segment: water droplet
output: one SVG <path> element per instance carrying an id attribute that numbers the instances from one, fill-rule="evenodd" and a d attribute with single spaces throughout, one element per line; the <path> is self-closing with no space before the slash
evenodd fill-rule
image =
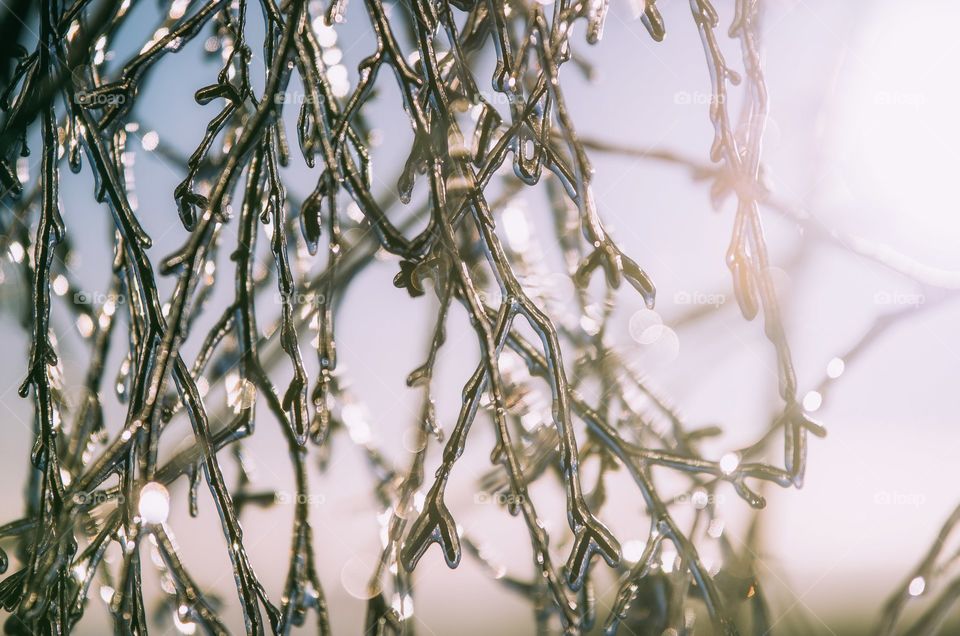
<path id="1" fill-rule="evenodd" d="M 159 143 L 159 134 L 155 131 L 150 131 L 143 135 L 141 142 L 143 149 L 147 151 L 152 151 L 156 149 Z"/>
<path id="2" fill-rule="evenodd" d="M 922 576 L 918 576 L 911 580 L 908 587 L 908 591 L 911 596 L 916 597 L 921 595 L 925 590 L 926 584 L 925 580 Z"/>
<path id="3" fill-rule="evenodd" d="M 354 443 L 360 445 L 365 445 L 371 440 L 371 433 L 366 411 L 365 407 L 359 404 L 351 403 L 343 406 L 341 410 L 341 420 L 346 427 L 351 438 Z"/>
<path id="4" fill-rule="evenodd" d="M 244 410 L 251 408 L 255 403 L 257 394 L 255 385 L 248 380 L 239 378 L 235 374 L 232 378 L 228 377 L 226 385 L 227 391 L 227 403 L 233 410 L 237 414 Z"/>
<path id="5" fill-rule="evenodd" d="M 724 523 L 722 519 L 715 518 L 710 521 L 707 532 L 710 537 L 717 539 L 721 537 L 723 533 L 724 529 Z"/>
<path id="6" fill-rule="evenodd" d="M 804 410 L 811 413 L 817 411 L 822 404 L 822 395 L 817 391 L 809 391 L 804 397 L 802 403 Z"/>
<path id="7" fill-rule="evenodd" d="M 520 202 L 514 202 L 506 207 L 503 212 L 501 218 L 503 226 L 509 245 L 514 251 L 521 252 L 528 248 L 530 240 L 530 226 L 527 220 L 525 211 Z"/>
<path id="8" fill-rule="evenodd" d="M 661 567 L 665 573 L 671 573 L 675 568 L 677 557 L 676 547 L 671 544 L 664 544 L 661 551 Z"/>
<path id="9" fill-rule="evenodd" d="M 350 596 L 363 600 L 369 599 L 377 595 L 380 591 L 381 585 L 379 581 L 370 584 L 370 576 L 377 558 L 363 559 L 354 555 L 346 563 L 341 571 L 341 584 Z"/>
<path id="10" fill-rule="evenodd" d="M 740 457 L 738 453 L 730 452 L 722 456 L 719 462 L 720 471 L 725 475 L 729 475 L 736 471 L 740 463 Z"/>
<path id="11" fill-rule="evenodd" d="M 845 363 L 843 359 L 838 357 L 835 357 L 829 361 L 826 370 L 826 372 L 829 378 L 835 379 L 841 376 L 845 369 Z"/>
<path id="12" fill-rule="evenodd" d="M 391 605 L 394 610 L 398 613 L 402 620 L 410 619 L 413 615 L 414 609 L 412 596 L 408 594 L 402 596 L 398 594 L 394 594 Z"/>
<path id="13" fill-rule="evenodd" d="M 185 13 L 186 9 L 189 4 L 189 0 L 174 0 L 169 11 L 169 17 L 174 20 L 180 19 Z"/>
<path id="14" fill-rule="evenodd" d="M 17 263 L 21 263 L 23 260 L 25 252 L 23 247 L 20 243 L 16 242 L 12 242 L 8 247 L 8 251 L 13 262 Z"/>
<path id="15" fill-rule="evenodd" d="M 190 635 L 194 634 L 196 631 L 196 623 L 184 619 L 187 615 L 187 606 L 181 605 L 178 611 L 173 613 L 173 623 L 178 632 L 183 634 Z"/>
<path id="16" fill-rule="evenodd" d="M 67 292 L 69 288 L 69 284 L 65 276 L 59 274 L 53 281 L 53 285 L 52 285 L 54 293 L 59 296 L 63 296 Z"/>
<path id="17" fill-rule="evenodd" d="M 81 314 L 76 321 L 76 325 L 79 332 L 83 337 L 89 337 L 92 333 L 94 328 L 94 324 L 91 318 L 85 314 Z"/>
<path id="18" fill-rule="evenodd" d="M 642 556 L 647 543 L 642 540 L 630 540 L 622 544 L 622 551 L 623 559 L 627 562 L 633 564 L 638 562 Z"/>
<path id="19" fill-rule="evenodd" d="M 632 339 L 639 344 L 652 344 L 662 337 L 664 332 L 664 328 L 660 314 L 655 311 L 645 308 L 638 311 L 632 315 L 629 321 L 629 332 Z"/>
<path id="20" fill-rule="evenodd" d="M 349 91 L 350 87 L 347 68 L 341 64 L 329 67 L 327 74 L 327 78 L 330 84 L 332 93 L 337 97 L 344 97 Z"/>
<path id="21" fill-rule="evenodd" d="M 145 524 L 161 524 L 166 521 L 169 513 L 169 494 L 165 486 L 157 482 L 149 482 L 141 489 L 138 506 L 139 515 Z"/>
<path id="22" fill-rule="evenodd" d="M 316 33 L 318 42 L 320 46 L 325 48 L 330 47 L 336 44 L 338 35 L 336 31 L 332 26 L 328 26 L 322 17 L 318 16 L 312 22 L 313 29 Z"/>
<path id="23" fill-rule="evenodd" d="M 709 501 L 708 493 L 703 489 L 696 489 L 691 496 L 691 503 L 699 510 L 705 509 Z"/>

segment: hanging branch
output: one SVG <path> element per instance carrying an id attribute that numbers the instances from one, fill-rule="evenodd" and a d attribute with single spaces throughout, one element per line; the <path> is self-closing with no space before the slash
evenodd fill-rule
<path id="1" fill-rule="evenodd" d="M 263 1 L 263 91 L 254 90 L 248 0 L 187 3 L 173 0 L 138 53 L 117 67 L 105 65 L 106 53 L 129 20 L 127 3 L 103 8 L 44 0 L 35 51 L 16 58 L 3 98 L 0 176 L 5 198 L 22 197 L 19 206 L 0 212 L 1 248 L 16 254 L 29 282 L 31 352 L 21 396 L 33 391 L 37 428 L 25 516 L 0 527 L 0 537 L 16 540 L 18 569 L 0 582 L 0 604 L 12 614 L 6 626 L 22 633 L 66 633 L 80 623 L 96 581 L 119 633 L 147 633 L 150 603 L 140 592 L 145 563 L 170 578 L 160 607 L 175 607 L 174 619 L 219 635 L 228 632 L 215 600 L 177 549 L 168 516 L 170 490 L 185 476 L 190 516 L 199 514 L 199 482 L 206 482 L 217 510 L 247 634 L 288 633 L 315 611 L 317 633 L 330 633 L 330 609 L 320 582 L 309 500 L 310 471 L 330 458 L 332 437 L 344 431 L 360 445 L 375 480 L 384 540 L 371 578 L 365 625 L 368 633 L 410 633 L 415 569 L 435 542 L 449 567 L 459 566 L 463 545 L 530 603 L 541 632 L 555 616 L 569 634 L 592 629 L 598 618 L 593 577 L 597 555 L 621 577 L 612 613 L 602 619 L 607 634 L 627 625 L 685 631 L 684 606 L 702 601 L 717 633 L 735 633 L 736 604 L 752 597 L 730 593 L 698 551 L 719 515 L 705 504 L 686 528 L 654 479 L 654 468 L 682 476 L 692 493 L 711 493 L 725 481 L 753 508 L 763 508 L 762 483 L 800 487 L 804 475 L 807 431 L 823 432 L 801 409 L 790 352 L 770 274 L 759 209 L 772 201 L 760 185 L 762 137 L 767 108 L 759 45 L 759 1 L 738 0 L 730 36 L 740 40 L 747 105 L 735 127 L 726 108 L 727 83 L 738 81 L 720 52 L 717 13 L 708 0 L 690 2 L 713 78 L 714 167 L 700 168 L 695 177 L 714 180 L 713 194 L 736 193 L 737 209 L 728 260 L 742 313 L 749 320 L 763 309 L 765 329 L 777 352 L 783 411 L 770 430 L 785 429 L 785 468 L 757 461 L 723 462 L 704 457 L 698 445 L 719 428 L 696 429 L 618 352 L 608 325 L 625 279 L 651 309 L 657 292 L 651 279 L 608 232 L 593 188 L 591 153 L 610 151 L 611 145 L 580 138 L 567 102 L 564 73 L 589 70 L 573 27 L 583 20 L 590 45 L 601 40 L 608 2 L 485 0 L 417 0 L 387 7 L 381 0 L 362 1 L 375 44 L 350 87 L 331 36 L 347 15 L 347 2 Z M 423 394 L 408 467 L 393 467 L 369 436 L 336 354 L 337 313 L 357 275 L 386 252 L 399 261 L 393 283 L 419 302 L 437 301 L 425 362 L 411 370 L 406 383 Z M 189 157 L 158 143 L 155 150 L 183 176 L 166 205 L 183 238 L 182 247 L 155 263 L 133 189 L 130 136 L 141 128 L 140 96 L 157 66 L 207 30 L 205 49 L 224 60 L 214 80 L 194 91 L 197 104 L 219 104 Z M 62 370 L 51 330 L 55 296 L 79 289 L 66 264 L 74 251 L 57 192 L 60 160 L 82 172 L 81 150 L 94 181 L 94 199 L 111 215 L 114 256 L 109 290 L 125 303 L 76 302 L 63 308 L 89 349 L 82 402 L 73 413 L 62 394 Z M 278 605 L 270 600 L 248 557 L 240 518 L 247 504 L 270 505 L 271 492 L 253 489 L 240 445 L 257 435 L 257 403 L 263 404 L 285 438 L 296 490 L 288 566 Z M 445 488 L 477 422 L 489 421 L 495 434 L 488 482 L 508 495 L 506 508 L 527 527 L 535 574 L 533 582 L 500 572 L 458 524 Z M 395 81 L 413 140 L 389 196 L 373 194 L 369 116 L 379 81 Z M 435 375 L 456 302 L 463 306 L 480 353 L 448 437 L 437 420 Z M 574 312 L 552 301 L 538 237 L 519 239 L 505 217 L 525 193 L 543 190 L 575 295 Z M 602 521 L 623 494 L 608 491 L 605 479 L 621 466 L 628 472 L 647 511 L 637 520 L 649 535 L 638 561 L 626 563 L 620 541 Z M 547 533 L 529 486 L 549 473 L 562 481 L 568 527 Z M 114 390 L 126 411 L 123 421 L 107 426 L 103 381 L 110 346 L 123 350 Z M 14 154 L 27 151 L 31 122 L 39 116 L 41 169 L 35 186 L 25 190 Z M 219 307 L 217 259 L 227 236 L 236 236 L 233 296 Z M 283 170 L 296 150 L 315 175 L 311 193 L 301 200 Z M 193 436 L 170 458 L 159 453 L 173 421 L 187 417 Z M 294 77 L 304 86 L 295 131 L 288 131 L 283 116 Z M 666 30 L 653 1 L 645 3 L 642 21 L 656 42 Z M 225 483 L 222 450 L 240 462 L 238 487 Z M 492 79 L 477 76 L 477 64 L 490 53 L 496 62 Z M 279 365 L 293 378 L 281 392 L 273 379 Z M 171 278 L 173 292 L 162 300 L 157 275 Z M 112 567 L 105 556 L 115 543 L 123 557 Z M 317 359 L 303 356 L 300 344 L 313 340 Z M 731 564 L 745 560 L 719 538 Z M 587 481 L 582 466 L 595 460 L 600 470 Z M 279 311 L 268 315 L 270 290 L 280 298 Z M 766 611 L 758 595 L 750 601 L 759 617 Z M 270 246 L 258 263 L 257 241 Z M 143 560 L 141 544 L 160 557 Z M 426 202 L 410 209 L 415 190 Z M 747 459 L 767 438 L 738 455 Z M 209 396 L 224 388 L 226 404 Z M 496 99 L 477 87 L 492 84 Z M 10 559 L 0 551 L 0 573 Z"/>

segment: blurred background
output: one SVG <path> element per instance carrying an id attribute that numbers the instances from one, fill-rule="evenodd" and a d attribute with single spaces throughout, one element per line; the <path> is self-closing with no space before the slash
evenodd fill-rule
<path id="1" fill-rule="evenodd" d="M 764 146 L 765 179 L 778 205 L 763 214 L 804 404 L 829 429 L 826 440 L 811 439 L 806 483 L 801 490 L 766 488 L 757 555 L 777 634 L 872 634 L 882 603 L 911 572 L 960 498 L 958 361 L 960 304 L 950 290 L 960 286 L 960 221 L 956 172 L 960 162 L 960 86 L 955 66 L 960 5 L 948 0 L 841 2 L 825 0 L 768 0 L 762 29 L 771 114 Z M 611 336 L 651 383 L 696 426 L 721 425 L 726 433 L 706 446 L 715 458 L 758 439 L 778 409 L 774 353 L 758 322 L 744 322 L 734 301 L 724 257 L 732 228 L 733 202 L 713 207 L 708 185 L 683 165 L 659 160 L 655 152 L 668 151 L 706 165 L 713 132 L 709 119 L 710 79 L 688 3 L 660 0 L 668 37 L 658 44 L 645 33 L 635 1 L 612 4 L 601 44 L 591 47 L 576 34 L 577 52 L 593 65 L 592 77 L 564 66 L 568 104 L 582 137 L 635 149 L 633 155 L 593 152 L 597 206 L 621 247 L 649 273 L 659 289 L 656 311 L 646 310 L 639 295 L 621 292 Z M 425 353 L 434 309 L 391 285 L 397 261 L 382 257 L 351 285 L 336 328 L 340 364 L 363 408 L 356 415 L 369 442 L 405 466 L 421 398 L 403 382 Z M 222 61 L 204 54 L 202 36 L 158 66 L 139 100 L 132 166 L 141 221 L 155 242 L 149 253 L 155 262 L 181 245 L 187 234 L 178 221 L 171 191 L 185 175 L 162 151 L 189 156 L 215 109 L 196 105 L 192 93 L 213 81 Z M 336 634 L 361 631 L 368 578 L 380 552 L 380 511 L 363 455 L 345 434 L 336 436 L 326 473 L 311 469 L 316 558 Z M 424 634 L 527 634 L 534 629 L 532 610 L 466 554 L 458 570 L 449 570 L 432 547 L 415 573 L 415 628 Z M 19 517 L 33 436 L 31 401 L 17 397 L 30 341 L 17 322 L 20 253 L 6 254 L 0 264 L 0 338 L 7 358 L 0 366 L 0 419 L 3 423 L 0 504 L 4 522 Z M 480 494 L 477 483 L 490 468 L 491 429 L 477 426 L 448 488 L 450 510 L 493 560 L 524 577 L 531 573 L 526 528 Z M 203 587 L 220 591 L 226 623 L 240 634 L 242 620 L 216 510 L 205 487 L 200 488 L 200 516 L 189 518 L 184 479 L 173 485 L 171 519 L 187 566 Z M 78 176 L 62 170 L 64 222 L 78 249 L 70 270 L 96 304 L 108 301 L 113 220 L 92 200 L 93 184 L 86 167 Z M 272 598 L 278 599 L 286 571 L 293 506 L 245 509 L 242 519 L 248 551 Z M 437 378 L 438 417 L 448 430 L 455 420 L 461 387 L 479 359 L 466 315 L 454 311 Z M 393 187 L 411 138 L 392 79 L 384 76 L 373 112 L 383 140 L 374 153 L 374 180 L 384 193 Z M 247 445 L 259 489 L 294 490 L 282 434 L 261 406 L 255 442 Z M 361 1 L 351 3 L 345 24 L 321 34 L 341 54 L 332 64 L 344 90 L 356 84 L 358 62 L 375 48 Z M 609 484 L 612 495 L 603 517 L 629 551 L 646 540 L 649 527 L 642 500 L 625 477 Z M 55 303 L 53 322 L 60 343 L 67 390 L 81 386 L 87 351 L 68 312 Z M 552 237 L 541 198 L 520 199 L 510 245 Z M 124 61 L 158 24 L 160 8 L 142 1 L 111 54 Z M 732 542 L 742 541 L 752 511 L 733 492 L 719 490 L 718 501 Z M 562 490 L 539 483 L 532 493 L 549 529 L 564 526 Z M 79 634 L 107 633 L 105 605 L 93 594 Z M 608 613 L 617 579 L 595 562 L 600 615 Z M 287 172 L 287 187 L 301 199 L 311 192 L 316 178 L 301 164 Z M 105 398 L 108 431 L 119 431 L 125 411 L 112 393 Z M 849 350 L 886 315 L 896 315 L 851 355 Z M 143 585 L 148 600 L 162 594 L 146 566 Z M 180 419 L 168 437 L 190 442 L 189 425 Z M 107 361 L 112 379 L 125 351 L 117 344 Z M 724 37 L 729 63 L 738 68 L 739 44 Z M 732 19 L 732 2 L 717 2 L 724 26 Z M 169 617 L 156 616 L 159 633 L 175 633 Z M 263 324 L 280 312 L 279 302 L 261 309 Z M 428 477 L 439 462 L 436 444 L 427 461 Z M 254 11 L 251 40 L 259 43 L 260 18 Z M 255 85 L 262 90 L 262 63 L 255 61 Z M 223 393 L 211 392 L 206 401 L 222 407 Z M 184 351 L 191 360 L 198 343 L 189 341 Z M 221 285 L 221 302 L 230 299 L 230 285 Z M 492 59 L 476 75 L 489 78 Z"/>

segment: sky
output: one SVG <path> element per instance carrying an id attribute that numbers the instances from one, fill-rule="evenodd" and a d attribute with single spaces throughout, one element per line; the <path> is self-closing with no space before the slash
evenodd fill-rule
<path id="1" fill-rule="evenodd" d="M 954 175 L 960 141 L 955 26 L 960 7 L 945 1 L 840 3 L 827 0 L 769 0 L 764 26 L 765 69 L 770 97 L 770 117 L 764 147 L 765 177 L 778 200 L 807 220 L 802 223 L 766 209 L 764 219 L 804 403 L 829 429 L 826 440 L 811 439 L 806 483 L 801 490 L 768 490 L 759 557 L 780 634 L 868 633 L 882 603 L 917 562 L 960 497 L 957 491 L 960 394 L 954 386 L 960 347 L 955 318 L 960 307 L 948 293 L 926 288 L 847 249 L 883 246 L 950 288 L 958 285 L 960 225 Z M 773 353 L 760 324 L 744 322 L 736 308 L 724 259 L 733 220 L 731 205 L 712 208 L 707 186 L 676 165 L 593 153 L 597 207 L 622 248 L 643 266 L 659 287 L 655 313 L 644 309 L 640 297 L 622 293 L 611 336 L 693 424 L 722 424 L 726 434 L 707 448 L 717 457 L 756 438 L 777 408 Z M 602 43 L 590 48 L 579 36 L 579 52 L 595 66 L 592 79 L 564 68 L 570 110 L 582 137 L 705 159 L 711 143 L 709 75 L 687 3 L 660 1 L 668 33 L 662 44 L 651 41 L 629 2 L 611 5 Z M 429 308 L 391 285 L 397 262 L 383 259 L 359 276 L 344 301 L 337 333 L 340 361 L 366 408 L 371 438 L 400 460 L 420 399 L 403 381 L 423 353 Z M 318 564 L 337 633 L 356 632 L 364 613 L 363 588 L 379 548 L 377 514 L 362 456 L 345 437 L 335 439 L 328 473 L 310 475 L 324 501 L 313 510 Z M 469 560 L 450 572 L 434 548 L 423 559 L 416 575 L 415 624 L 425 634 L 482 634 L 495 622 L 503 633 L 530 633 L 531 611 Z M 188 154 L 215 110 L 194 104 L 192 92 L 213 81 L 220 61 L 201 59 L 202 37 L 160 65 L 140 99 L 138 144 L 154 131 L 161 142 Z M 523 523 L 476 499 L 476 481 L 487 469 L 491 432 L 478 430 L 449 490 L 456 519 L 503 563 L 522 562 Z M 30 401 L 17 397 L 28 341 L 11 312 L 0 312 L 0 337 L 11 359 L 0 367 L 0 411 L 5 428 L 0 480 L 22 485 L 32 442 Z M 239 610 L 213 502 L 201 488 L 200 518 L 188 518 L 182 481 L 173 488 L 172 528 L 178 531 L 185 562 L 198 564 L 201 584 L 224 589 L 225 615 L 232 629 L 241 629 Z M 110 262 L 110 216 L 93 203 L 90 175 L 64 172 L 61 196 L 67 230 L 83 250 L 72 270 L 94 296 L 106 292 Z M 155 262 L 185 240 L 170 192 L 183 175 L 156 153 L 138 152 L 134 169 L 141 219 L 156 243 L 149 253 Z M 249 509 L 243 527 L 254 565 L 276 597 L 282 585 L 292 509 Z M 381 118 L 383 143 L 374 153 L 375 182 L 386 193 L 410 140 L 395 88 L 385 81 L 372 116 Z M 458 354 L 441 356 L 437 395 L 440 421 L 452 426 L 463 380 L 472 371 L 477 354 L 463 313 L 447 344 Z M 284 440 L 272 422 L 263 423 L 250 450 L 263 486 L 293 489 Z M 360 1 L 356 1 L 338 35 L 348 82 L 355 83 L 357 62 L 374 49 Z M 639 497 L 623 482 L 624 505 L 608 521 L 624 541 L 645 539 L 648 527 Z M 877 317 L 908 305 L 916 309 L 848 363 L 845 354 Z M 63 345 L 69 382 L 72 360 L 85 355 L 62 306 L 53 320 Z M 155 24 L 147 2 L 115 47 L 118 60 Z M 742 537 L 749 509 L 730 491 L 721 504 L 731 538 Z M 533 491 L 547 523 L 563 523 L 559 488 Z M 4 522 L 21 514 L 21 487 L 0 490 Z M 305 167 L 294 165 L 288 173 L 291 191 L 304 197 L 314 186 Z M 103 604 L 93 603 L 80 633 L 100 633 Z M 532 197 L 525 208 L 536 236 L 548 220 Z M 680 324 L 693 302 L 711 305 L 706 319 Z M 116 431 L 125 411 L 114 403 L 107 412 Z M 108 362 L 112 379 L 123 351 L 117 345 Z M 157 577 L 145 577 L 145 592 L 159 595 Z M 724 42 L 729 60 L 739 59 L 736 42 Z M 729 3 L 719 3 L 724 24 L 731 19 Z M 644 326 L 667 325 L 646 339 Z M 0 302 L 15 303 L 13 295 L 0 291 Z"/>

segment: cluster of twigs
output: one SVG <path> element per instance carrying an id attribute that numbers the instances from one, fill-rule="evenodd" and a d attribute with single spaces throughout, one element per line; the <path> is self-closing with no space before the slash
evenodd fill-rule
<path id="1" fill-rule="evenodd" d="M 611 346 L 606 325 L 623 280 L 654 306 L 654 284 L 605 231 L 591 187 L 593 169 L 566 104 L 561 72 L 577 63 L 575 25 L 585 21 L 587 42 L 601 39 L 606 1 L 411 0 L 388 9 L 381 0 L 362 0 L 377 47 L 359 66 L 356 85 L 344 92 L 334 86 L 316 28 L 334 29 L 345 17 L 345 0 L 318 7 L 304 0 L 262 0 L 264 89 L 259 95 L 252 87 L 247 0 L 174 1 L 151 39 L 124 65 L 107 65 L 104 54 L 128 17 L 129 3 L 41 0 L 34 52 L 22 50 L 7 83 L 0 151 L 0 179 L 13 206 L 2 213 L 3 245 L 28 279 L 32 351 L 21 396 L 34 395 L 37 431 L 25 514 L 0 528 L 0 537 L 16 541 L 18 568 L 0 583 L 0 599 L 12 633 L 65 633 L 77 625 L 97 579 L 119 633 L 146 633 L 147 601 L 141 594 L 142 543 L 147 538 L 159 554 L 176 618 L 215 634 L 227 633 L 214 600 L 201 590 L 178 553 L 171 525 L 146 519 L 137 504 L 143 485 L 189 479 L 193 515 L 200 481 L 206 482 L 218 510 L 248 633 L 287 633 L 314 611 L 319 632 L 329 633 L 328 611 L 318 574 L 308 511 L 308 459 L 328 451 L 330 435 L 354 425 L 346 409 L 354 401 L 337 366 L 335 317 L 343 292 L 379 251 L 400 258 L 395 284 L 415 296 L 435 296 L 436 319 L 425 362 L 413 369 L 406 383 L 422 392 L 420 439 L 407 469 L 393 467 L 371 443 L 362 444 L 381 483 L 376 495 L 390 514 L 367 613 L 367 633 L 407 632 L 413 570 L 433 542 L 451 568 L 460 563 L 463 547 L 484 558 L 473 539 L 460 533 L 444 491 L 476 421 L 491 421 L 496 434 L 494 487 L 508 491 L 509 510 L 527 523 L 536 577 L 503 576 L 504 581 L 532 600 L 541 628 L 557 618 L 568 633 L 589 629 L 596 619 L 591 561 L 596 554 L 620 575 L 619 591 L 604 627 L 613 634 L 622 622 L 642 630 L 689 629 L 691 600 L 701 599 L 718 633 L 734 633 L 735 606 L 750 602 L 753 630 L 764 632 L 767 612 L 748 555 L 738 554 L 718 528 L 715 506 L 706 498 L 690 527 L 683 527 L 653 479 L 652 468 L 666 467 L 688 479 L 690 492 L 711 493 L 725 481 L 753 508 L 765 505 L 756 483 L 802 485 L 808 432 L 824 432 L 803 411 L 770 272 L 761 219 L 760 151 L 767 105 L 758 44 L 759 1 L 737 0 L 729 36 L 740 40 L 745 108 L 735 116 L 728 111 L 727 88 L 742 81 L 721 55 L 719 18 L 710 0 L 690 0 L 713 82 L 713 194 L 736 196 L 736 214 L 728 259 L 740 308 L 748 320 L 759 314 L 778 356 L 782 411 L 763 440 L 721 462 L 702 456 L 699 443 L 718 429 L 692 430 Z M 206 31 L 225 62 L 215 82 L 196 91 L 196 102 L 219 107 L 190 158 L 171 157 L 186 172 L 172 199 L 187 237 L 182 247 L 157 264 L 148 257 L 151 239 L 140 224 L 125 159 L 136 124 L 137 96 L 157 64 Z M 288 574 L 279 605 L 272 601 L 249 563 L 239 517 L 251 495 L 244 476 L 236 489 L 226 485 L 220 455 L 254 435 L 256 403 L 264 404 L 286 436 L 297 492 Z M 66 267 L 72 248 L 57 191 L 61 159 L 80 172 L 83 154 L 95 181 L 94 196 L 115 222 L 112 292 L 127 299 L 122 304 L 67 303 L 91 351 L 81 404 L 68 404 L 50 318 L 57 292 L 73 299 L 80 288 Z M 543 260 L 504 242 L 497 218 L 521 188 L 543 185 L 581 315 L 592 321 L 562 321 L 545 295 L 531 288 Z M 370 133 L 364 113 L 378 81 L 396 81 L 414 138 L 393 199 L 379 201 L 372 191 Z M 433 376 L 453 302 L 464 306 L 481 352 L 452 431 L 443 435 L 434 412 Z M 625 564 L 619 542 L 602 521 L 607 473 L 627 470 L 646 504 L 650 537 L 637 561 Z M 564 483 L 569 536 L 548 537 L 527 488 L 531 480 L 555 471 Z M 115 388 L 127 415 L 111 435 L 103 417 L 109 347 L 126 347 Z M 291 136 L 318 180 L 302 202 L 288 194 L 280 170 L 291 160 Z M 225 307 L 212 307 L 217 251 L 226 244 L 235 265 L 233 300 Z M 195 443 L 161 462 L 158 445 L 171 420 L 186 415 Z M 472 69 L 485 54 L 497 57 L 492 86 L 508 107 L 498 110 Z M 277 323 L 261 330 L 256 318 L 257 299 L 277 292 L 283 300 Z M 704 535 L 719 541 L 727 558 L 722 570 L 706 567 L 695 544 Z M 305 91 L 294 131 L 285 129 L 283 115 L 294 77 Z M 212 417 L 206 389 L 226 383 L 233 416 Z M 785 464 L 782 468 L 760 461 L 767 439 L 783 428 Z M 39 178 L 18 174 L 17 156 L 31 145 L 42 153 Z M 664 22 L 652 0 L 643 5 L 643 21 L 655 41 L 664 38 Z M 529 425 L 527 395 L 547 390 L 549 415 Z M 393 220 L 418 188 L 427 196 L 403 224 Z M 589 490 L 582 482 L 581 464 L 595 460 L 601 468 Z M 293 378 L 285 388 L 275 386 L 270 370 L 286 364 Z M 219 316 L 208 333 L 191 333 L 203 311 Z M 433 480 L 425 474 L 431 445 L 443 447 Z M 303 359 L 305 335 L 316 334 L 316 364 Z M 122 563 L 112 571 L 103 558 L 113 543 L 121 549 Z M 261 236 L 268 240 L 271 263 L 257 263 L 256 245 Z M 159 297 L 157 275 L 175 281 L 169 300 Z M 190 337 L 202 343 L 192 362 L 180 353 Z M 35 120 L 40 119 L 40 142 L 27 144 Z M 324 264 L 315 275 L 301 247 Z M 388 601 L 382 589 L 389 575 L 397 603 Z M 235 246 L 221 232 L 227 223 L 235 230 Z"/>
<path id="2" fill-rule="evenodd" d="M 899 633 L 914 635 L 938 633 L 960 599 L 960 578 L 955 575 L 951 578 L 949 574 L 960 557 L 960 552 L 956 548 L 948 549 L 949 542 L 960 522 L 960 506 L 952 511 L 938 533 L 933 543 L 921 560 L 901 585 L 891 595 L 883 609 L 877 633 L 886 636 L 896 633 L 897 625 L 905 622 L 908 626 Z M 942 581 L 941 589 L 920 615 L 910 620 L 903 619 L 903 615 L 911 598 L 920 596 Z"/>

